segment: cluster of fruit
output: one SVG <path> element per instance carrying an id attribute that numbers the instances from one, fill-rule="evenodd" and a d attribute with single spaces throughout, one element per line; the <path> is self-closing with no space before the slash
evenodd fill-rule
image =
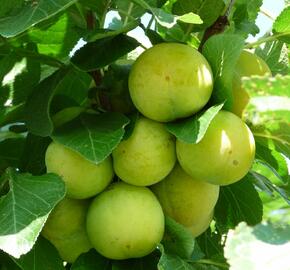
<path id="1" fill-rule="evenodd" d="M 218 198 L 220 185 L 227 185 L 238 181 L 250 170 L 255 154 L 255 143 L 251 131 L 238 116 L 246 103 L 246 92 L 238 87 L 234 87 L 238 93 L 233 92 L 234 98 L 238 97 L 245 103 L 241 106 L 238 99 L 234 100 L 233 112 L 221 110 L 211 122 L 203 139 L 198 144 L 189 144 L 177 139 L 167 131 L 163 123 L 190 116 L 201 110 L 209 101 L 213 88 L 213 79 L 211 69 L 205 58 L 196 50 L 186 45 L 170 43 L 163 43 L 155 46 L 145 51 L 134 63 L 129 75 L 129 87 L 130 95 L 135 106 L 144 115 L 137 119 L 131 136 L 119 144 L 110 157 L 98 164 L 94 164 L 75 152 L 56 142 L 51 143 L 46 152 L 46 161 L 47 171 L 59 174 L 66 183 L 67 191 L 66 198 L 60 202 L 50 215 L 41 233 L 54 244 L 65 261 L 72 262 L 82 253 L 94 248 L 103 256 L 113 259 L 121 259 L 141 257 L 151 253 L 163 238 L 164 230 L 164 214 L 169 216 L 192 232 L 193 237 L 198 236 L 208 228 L 213 216 L 213 211 Z M 261 66 L 262 72 L 270 72 L 258 57 L 243 51 L 239 61 L 243 62 L 244 57 L 254 57 L 252 65 Z M 234 79 L 239 82 L 238 76 L 244 76 L 248 70 L 240 63 Z M 115 173 L 120 180 L 111 183 Z"/>

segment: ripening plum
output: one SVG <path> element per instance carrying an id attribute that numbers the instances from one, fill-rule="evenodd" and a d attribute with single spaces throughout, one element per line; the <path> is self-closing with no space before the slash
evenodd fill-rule
<path id="1" fill-rule="evenodd" d="M 153 251 L 161 240 L 164 232 L 164 215 L 160 204 L 154 194 L 147 187 L 139 187 L 127 184 L 123 182 L 118 182 L 112 184 L 103 192 L 94 199 L 89 209 L 87 217 L 87 230 L 89 238 L 94 247 L 99 253 L 108 258 L 121 260 L 122 259 L 144 257 Z"/>
<path id="2" fill-rule="evenodd" d="M 61 144 L 54 142 L 52 142 L 48 147 L 46 151 L 45 160 L 47 172 L 55 173 L 62 177 L 66 185 L 67 191 L 67 197 L 78 199 L 83 199 L 91 197 L 104 190 L 110 183 L 114 175 L 113 170 L 111 157 L 106 158 L 105 160 L 98 164 L 96 164 L 86 159 L 78 153 Z"/>
<path id="3" fill-rule="evenodd" d="M 161 43 L 150 48 L 140 55 L 133 65 L 129 77 L 129 89 L 132 100 L 137 109 L 145 116 L 151 119 L 161 122 L 166 122 L 189 116 L 203 108 L 208 101 L 211 95 L 213 87 L 213 79 L 211 69 L 206 59 L 195 49 L 187 45 L 176 43 Z"/>
<path id="4" fill-rule="evenodd" d="M 162 181 L 150 187 L 157 197 L 161 205 L 165 215 L 167 215 L 172 218 L 177 222 L 183 225 L 189 229 L 194 237 L 198 236 L 208 228 L 213 216 L 213 211 L 219 195 L 219 186 L 210 184 L 206 182 L 195 179 L 185 173 L 178 163 L 169 175 Z"/>
<path id="5" fill-rule="evenodd" d="M 218 185 L 227 185 L 236 182 L 245 176 L 252 166 L 255 154 L 255 143 L 253 135 L 251 131 L 245 123 L 237 116 L 230 112 L 224 111 L 220 111 L 211 122 L 202 140 L 196 144 L 190 144 L 177 140 L 176 144 L 177 156 L 179 162 L 182 168 L 191 176 L 195 179 Z"/>
<path id="6" fill-rule="evenodd" d="M 159 123 L 141 116 L 136 122 L 133 132 L 129 138 L 121 142 L 113 152 L 113 164 L 115 172 L 123 181 L 133 185 L 142 186 L 150 185 L 162 180 L 172 169 L 176 161 L 175 146 L 175 141 L 173 136 L 167 131 L 162 123 Z"/>
<path id="7" fill-rule="evenodd" d="M 79 255 L 88 251 L 92 246 L 88 238 L 86 230 L 86 217 L 87 211 L 89 204 L 87 200 L 77 200 L 73 199 L 65 198 L 54 208 L 49 217 L 42 231 L 42 235 L 47 239 L 55 246 L 59 253 L 62 259 L 70 263 L 74 262 Z"/>

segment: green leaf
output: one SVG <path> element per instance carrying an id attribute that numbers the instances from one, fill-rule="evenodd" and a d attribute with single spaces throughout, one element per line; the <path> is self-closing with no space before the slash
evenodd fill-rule
<path id="1" fill-rule="evenodd" d="M 185 23 L 194 24 L 202 24 L 203 22 L 200 17 L 199 15 L 192 13 L 194 12 L 191 12 L 187 13 L 177 17 L 177 20 Z"/>
<path id="2" fill-rule="evenodd" d="M 71 62 L 80 69 L 86 71 L 91 71 L 107 66 L 134 49 L 140 45 L 135 39 L 125 35 L 121 34 L 116 36 L 100 39 L 94 42 L 88 43 L 78 50 L 71 59 Z"/>
<path id="3" fill-rule="evenodd" d="M 87 159 L 97 164 L 102 161 L 111 154 L 112 150 L 119 144 L 125 132 L 124 127 L 129 123 L 129 119 L 122 114 L 114 113 L 104 113 L 99 115 L 91 114 L 85 114 L 71 121 L 56 129 L 52 135 L 52 139 L 79 153 Z"/>
<path id="4" fill-rule="evenodd" d="M 229 34 L 221 34 L 213 36 L 206 41 L 203 47 L 203 54 L 208 61 L 211 67 L 213 72 L 214 82 L 214 88 L 211 100 L 214 104 L 223 102 L 226 100 L 224 107 L 224 109 L 230 109 L 232 105 L 233 100 L 232 91 L 232 82 L 236 63 L 239 57 L 244 45 L 244 40 L 241 36 L 237 35 Z"/>
<path id="5" fill-rule="evenodd" d="M 225 262 L 222 241 L 223 243 L 222 236 L 222 235 L 216 231 L 212 232 L 211 228 L 209 228 L 202 234 L 196 238 L 196 242 L 199 246 L 201 251 L 205 254 L 205 258 L 208 258 L 216 260 L 220 262 Z"/>
<path id="6" fill-rule="evenodd" d="M 194 270 L 194 269 L 191 265 L 181 258 L 176 255 L 170 254 L 165 252 L 163 247 L 164 246 L 160 245 L 160 249 L 162 254 L 158 263 L 158 270 L 177 270 L 175 269 L 182 270 Z"/>
<path id="7" fill-rule="evenodd" d="M 57 250 L 56 249 L 49 241 L 42 237 L 39 237 L 34 246 L 32 250 L 28 253 L 22 256 L 18 259 L 14 259 L 15 262 L 24 270 L 38 269 L 45 270 L 64 270 L 63 262 L 59 255 Z"/>
<path id="8" fill-rule="evenodd" d="M 266 42 L 263 48 L 259 47 L 255 50 L 255 54 L 259 56 L 266 62 L 270 69 L 273 75 L 280 74 L 286 75 L 289 74 L 290 70 L 288 54 L 288 49 L 286 45 L 281 41 L 276 40 L 274 41 Z"/>
<path id="9" fill-rule="evenodd" d="M 31 250 L 51 210 L 65 195 L 65 186 L 63 181 L 55 174 L 47 174 L 40 176 L 33 176 L 29 174 L 19 174 L 12 169 L 8 169 L 6 175 L 5 174 L 6 181 L 9 181 L 10 191 L 0 201 L 0 249 L 17 258 Z"/>
<path id="10" fill-rule="evenodd" d="M 199 143 L 204 136 L 208 127 L 215 116 L 222 108 L 224 103 L 217 105 L 211 107 L 205 111 L 197 114 L 190 118 L 176 122 L 166 124 L 167 130 L 174 135 L 180 140 L 187 143 Z"/>
<path id="11" fill-rule="evenodd" d="M 189 259 L 191 256 L 195 246 L 194 239 L 190 231 L 180 224 L 179 224 L 169 217 L 165 217 L 165 234 L 163 239 L 162 242 L 164 248 L 168 253 L 175 254 L 182 258 L 187 259 Z"/>
<path id="12" fill-rule="evenodd" d="M 199 16 L 201 20 L 201 24 L 196 26 L 191 30 L 195 31 L 199 31 L 203 30 L 213 24 L 221 14 L 224 9 L 225 5 L 223 0 L 177 0 L 173 5 L 172 12 L 177 15 L 181 15 L 190 13 L 191 12 Z"/>
<path id="13" fill-rule="evenodd" d="M 77 259 L 72 265 L 70 269 L 71 270 L 97 270 L 95 269 L 102 270 L 112 270 L 111 261 L 97 253 L 95 249 L 92 249 L 86 253 L 80 255 Z"/>
<path id="14" fill-rule="evenodd" d="M 39 0 L 35 1 L 26 1 L 22 4 L 21 8 L 17 8 L 17 12 L 12 16 L 8 16 L 0 19 L 0 35 L 7 37 L 12 37 L 23 32 L 32 26 L 40 22 L 49 18 L 67 8 L 72 5 L 77 1 L 74 0 Z"/>
<path id="15" fill-rule="evenodd" d="M 234 23 L 235 29 L 236 32 L 242 34 L 243 34 L 246 38 L 248 34 L 256 35 L 259 31 L 259 28 L 256 26 L 255 21 L 263 1 L 261 0 L 236 0 L 234 6 L 235 10 L 232 19 Z"/>
<path id="16" fill-rule="evenodd" d="M 26 104 L 25 112 L 26 116 L 25 122 L 29 131 L 35 135 L 44 136 L 42 137 L 48 136 L 52 133 L 53 129 L 53 124 L 50 115 L 50 104 L 59 84 L 62 82 L 63 78 L 67 73 L 67 70 L 59 70 L 52 75 L 41 82 L 34 90 L 32 94 L 28 100 Z"/>
<path id="17" fill-rule="evenodd" d="M 289 253 L 290 245 L 290 226 L 280 227 L 276 227 L 271 224 L 260 224 L 252 228 L 247 226 L 245 223 L 241 223 L 236 227 L 234 231 L 230 232 L 227 238 L 225 249 L 225 255 L 233 270 L 242 270 L 246 269 L 257 270 L 265 269 L 270 270 L 285 270 L 289 269 L 290 261 Z"/>
<path id="18" fill-rule="evenodd" d="M 276 19 L 273 25 L 273 31 L 277 33 L 288 33 L 287 36 L 280 37 L 277 38 L 280 39 L 285 42 L 290 43 L 290 6 L 287 6 Z"/>
<path id="19" fill-rule="evenodd" d="M 28 41 L 36 43 L 38 48 L 38 52 L 44 55 L 48 55 L 52 57 L 58 58 L 58 60 L 68 60 L 70 52 L 74 47 L 77 42 L 81 37 L 81 36 L 73 22 L 71 17 L 67 14 L 63 14 L 63 15 L 52 20 L 46 21 L 40 25 L 37 26 L 30 29 L 24 34 L 26 35 L 19 37 L 20 41 Z"/>
<path id="20" fill-rule="evenodd" d="M 271 195 L 274 195 L 274 192 L 277 192 L 290 206 L 290 180 L 288 180 L 288 183 L 283 186 L 279 186 L 273 183 L 265 176 L 257 172 L 253 171 L 251 172 L 250 172 L 248 176 L 249 178 L 257 187 Z"/>
<path id="21" fill-rule="evenodd" d="M 44 173 L 46 169 L 45 164 L 45 153 L 48 146 L 51 141 L 52 140 L 48 137 L 42 137 L 34 135 L 30 133 L 29 132 L 26 138 L 24 149 L 21 159 L 20 165 L 18 168 L 23 172 L 28 172 L 34 175 L 40 175 Z"/>
<path id="22" fill-rule="evenodd" d="M 221 232 L 225 232 L 230 229 L 234 228 L 237 224 L 243 221 L 250 225 L 254 225 L 258 223 L 262 220 L 263 209 L 261 200 L 254 186 L 251 182 L 247 174 L 243 179 L 233 184 L 226 186 L 221 187 L 220 192 L 219 198 L 217 204 L 215 208 L 215 215 L 216 224 L 218 228 Z"/>
<path id="23" fill-rule="evenodd" d="M 25 142 L 24 138 L 16 138 L 12 139 L 12 138 L 0 142 L 0 174 L 2 174 L 5 169 L 9 167 L 18 167 L 20 162 L 20 158 L 22 154 L 24 147 L 24 142 Z"/>

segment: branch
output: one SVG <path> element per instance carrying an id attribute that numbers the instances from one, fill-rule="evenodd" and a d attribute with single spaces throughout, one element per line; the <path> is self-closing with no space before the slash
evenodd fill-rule
<path id="1" fill-rule="evenodd" d="M 211 36 L 224 32 L 225 29 L 229 24 L 228 18 L 230 14 L 230 12 L 234 4 L 235 0 L 231 0 L 224 14 L 218 17 L 218 19 L 210 26 L 206 29 L 202 39 L 199 47 L 198 49 L 201 53 L 204 44 Z"/>

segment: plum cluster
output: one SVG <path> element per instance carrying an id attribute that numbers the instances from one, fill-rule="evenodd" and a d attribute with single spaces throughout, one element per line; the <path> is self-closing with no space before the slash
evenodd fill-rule
<path id="1" fill-rule="evenodd" d="M 207 61 L 199 52 L 187 45 L 171 43 L 163 43 L 146 50 L 134 63 L 129 75 L 129 91 L 134 105 L 142 115 L 136 121 L 132 134 L 118 145 L 111 155 L 99 164 L 95 164 L 87 160 L 78 153 L 56 142 L 51 143 L 46 152 L 46 161 L 47 171 L 60 175 L 66 184 L 67 191 L 66 198 L 57 205 L 50 215 L 41 233 L 55 245 L 64 261 L 72 262 L 82 253 L 94 248 L 103 256 L 113 259 L 121 259 L 141 257 L 153 251 L 164 236 L 164 215 L 167 215 L 191 231 L 193 237 L 200 235 L 208 228 L 212 220 L 214 208 L 218 199 L 220 186 L 231 184 L 243 178 L 249 170 L 253 162 L 255 154 L 255 140 L 250 130 L 240 117 L 248 98 L 240 83 L 240 77 L 269 72 L 267 65 L 259 58 L 248 52 L 242 52 L 235 74 L 233 93 L 234 100 L 232 112 L 221 110 L 211 122 L 203 139 L 198 144 L 190 144 L 176 138 L 165 129 L 164 123 L 191 116 L 205 107 L 211 96 L 213 89 L 213 78 L 211 69 Z M 252 71 L 245 67 L 244 58 L 250 58 L 252 62 Z"/>

